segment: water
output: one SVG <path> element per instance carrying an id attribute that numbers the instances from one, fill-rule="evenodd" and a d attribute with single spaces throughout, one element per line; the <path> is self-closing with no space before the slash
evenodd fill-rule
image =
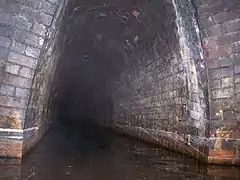
<path id="1" fill-rule="evenodd" d="M 195 160 L 179 154 L 174 153 L 162 148 L 151 145 L 97 127 L 84 126 L 82 129 L 71 128 L 72 131 L 60 128 L 56 128 L 48 133 L 46 137 L 39 144 L 33 151 L 24 158 L 21 165 L 11 165 L 12 160 L 5 161 L 4 159 L 1 160 L 0 171 L 0 180 L 86 180 L 163 180 L 172 180 L 176 179 L 181 180 L 221 180 L 240 179 L 240 168 L 236 167 L 212 166 L 202 165 Z"/>

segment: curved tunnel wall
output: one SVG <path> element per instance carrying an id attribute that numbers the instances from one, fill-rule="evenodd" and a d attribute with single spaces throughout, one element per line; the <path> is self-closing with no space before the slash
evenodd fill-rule
<path id="1" fill-rule="evenodd" d="M 1 139 L 0 152 L 2 156 L 20 157 L 36 144 L 49 127 L 55 118 L 60 118 L 65 122 L 89 121 L 113 128 L 120 129 L 136 137 L 174 149 L 198 157 L 206 158 L 210 149 L 210 156 L 216 144 L 224 144 L 226 138 L 213 137 L 209 139 L 209 135 L 218 133 L 217 129 L 221 124 L 219 120 L 233 119 L 232 127 L 236 127 L 238 111 L 226 101 L 237 103 L 238 67 L 237 59 L 238 51 L 238 27 L 239 9 L 235 0 L 213 2 L 212 0 L 200 1 L 171 0 L 159 1 L 155 0 L 143 1 L 102 1 L 46 0 L 7 1 L 1 0 L 0 5 L 1 19 L 0 23 L 1 87 L 1 111 L 0 127 Z M 226 145 L 231 154 L 227 161 L 236 160 L 239 152 L 235 143 L 238 136 L 234 134 L 232 143 Z M 227 5 L 229 9 L 223 8 Z"/>
<path id="2" fill-rule="evenodd" d="M 60 59 L 58 75 L 59 79 L 58 84 L 59 116 L 66 122 L 74 121 L 75 122 L 88 121 L 109 127 L 122 130 L 134 136 L 154 143 L 161 144 L 173 149 L 179 148 L 181 152 L 190 153 L 195 156 L 204 155 L 205 146 L 195 140 L 206 136 L 206 89 L 205 66 L 203 61 L 200 37 L 195 16 L 195 10 L 191 2 L 179 1 L 156 1 L 109 1 L 95 3 L 87 1 L 76 2 L 66 42 L 67 46 L 63 55 Z M 191 141 L 190 151 L 184 144 Z M 195 152 L 195 148 L 201 150 Z"/>

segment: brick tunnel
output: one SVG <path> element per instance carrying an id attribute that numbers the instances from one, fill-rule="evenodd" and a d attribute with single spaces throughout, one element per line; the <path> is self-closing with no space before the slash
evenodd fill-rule
<path id="1" fill-rule="evenodd" d="M 168 148 L 197 158 L 204 162 L 222 164 L 240 164 L 240 125 L 239 121 L 240 63 L 239 49 L 240 35 L 240 4 L 235 0 L 165 0 L 159 1 L 153 0 L 26 0 L 1 0 L 0 5 L 0 84 L 0 156 L 5 157 L 15 157 L 20 158 L 35 146 L 52 125 L 56 119 L 66 125 L 73 124 L 90 123 L 120 131 L 136 138 Z"/>

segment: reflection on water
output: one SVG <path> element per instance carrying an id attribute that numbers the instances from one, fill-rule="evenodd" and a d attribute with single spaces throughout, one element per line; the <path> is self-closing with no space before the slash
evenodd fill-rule
<path id="1" fill-rule="evenodd" d="M 2 159 L 0 162 L 0 180 L 15 180 L 19 179 L 24 180 L 112 180 L 158 180 L 172 180 L 177 179 L 190 180 L 221 180 L 240 179 L 240 168 L 217 166 L 209 166 L 201 165 L 196 161 L 185 156 L 173 153 L 167 150 L 119 135 L 100 128 L 84 126 L 84 128 L 70 131 L 59 128 L 51 131 L 38 146 L 37 148 L 24 158 L 21 165 L 13 165 L 14 160 L 7 160 Z"/>

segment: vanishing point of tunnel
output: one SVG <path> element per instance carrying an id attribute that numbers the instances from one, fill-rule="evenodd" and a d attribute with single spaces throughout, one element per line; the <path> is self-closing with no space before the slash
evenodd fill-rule
<path id="1" fill-rule="evenodd" d="M 21 158 L 26 154 L 30 154 L 49 129 L 57 129 L 55 136 L 51 131 L 48 139 L 55 141 L 60 147 L 62 142 L 58 138 L 65 142 L 64 137 L 57 132 L 62 132 L 77 144 L 84 147 L 83 134 L 91 126 L 89 133 L 95 129 L 94 138 L 100 138 L 100 147 L 108 149 L 110 144 L 105 143 L 105 136 L 112 136 L 111 143 L 115 136 L 117 140 L 119 133 L 127 136 L 121 139 L 121 143 L 126 141 L 129 147 L 136 143 L 150 143 L 149 146 L 163 147 L 196 159 L 203 163 L 214 164 L 240 165 L 240 16 L 240 2 L 236 0 L 0 0 L 0 156 L 6 158 Z M 46 146 L 40 144 L 32 153 L 38 153 L 39 149 Z M 72 136 L 81 138 L 76 142 Z M 166 156 L 171 156 L 168 152 L 163 151 Z M 43 140 L 42 144 L 48 144 L 47 140 Z M 97 133 L 106 130 L 110 133 Z M 113 147 L 122 147 L 124 143 Z M 136 140 L 126 140 L 127 137 Z M 103 146 L 101 136 L 104 140 Z"/>

